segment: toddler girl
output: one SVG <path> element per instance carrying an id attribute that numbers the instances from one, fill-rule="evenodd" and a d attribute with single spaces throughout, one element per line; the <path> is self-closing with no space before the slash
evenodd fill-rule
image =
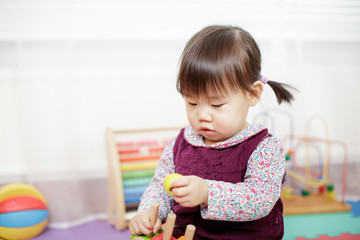
<path id="1" fill-rule="evenodd" d="M 132 234 L 147 234 L 158 231 L 167 214 L 173 211 L 177 216 L 173 235 L 177 238 L 184 235 L 186 224 L 196 225 L 195 239 L 281 239 L 284 231 L 282 211 L 283 207 L 280 197 L 281 188 L 284 182 L 286 169 L 283 150 L 279 139 L 269 134 L 267 129 L 259 123 L 250 125 L 246 120 L 249 108 L 256 105 L 266 84 L 274 90 L 279 103 L 285 102 L 290 103 L 293 99 L 289 85 L 267 80 L 261 73 L 261 54 L 256 42 L 248 32 L 238 27 L 230 26 L 209 26 L 196 33 L 188 42 L 182 54 L 177 82 L 177 89 L 184 99 L 189 126 L 181 130 L 178 136 L 169 143 L 163 153 L 152 181 L 143 195 L 137 214 L 130 222 L 129 229 Z M 167 194 L 163 186 L 164 177 L 172 173 L 179 173 L 185 176 L 172 182 L 172 191 L 174 196 Z M 153 201 L 160 202 L 159 216 L 154 226 L 149 222 L 148 209 Z"/>

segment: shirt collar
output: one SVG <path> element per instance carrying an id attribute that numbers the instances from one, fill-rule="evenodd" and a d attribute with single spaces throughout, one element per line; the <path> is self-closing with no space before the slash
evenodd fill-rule
<path id="1" fill-rule="evenodd" d="M 255 124 L 251 124 L 247 127 L 238 133 L 234 136 L 224 141 L 208 146 L 204 143 L 202 135 L 201 135 L 194 130 L 190 125 L 185 128 L 184 135 L 186 141 L 190 144 L 197 147 L 205 147 L 217 149 L 221 149 L 230 147 L 238 144 L 244 141 L 250 137 L 265 129 L 265 127 L 260 123 L 253 123 Z"/>

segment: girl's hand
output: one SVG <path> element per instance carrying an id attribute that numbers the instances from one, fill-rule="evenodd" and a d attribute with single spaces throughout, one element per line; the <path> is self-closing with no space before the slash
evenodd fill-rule
<path id="1" fill-rule="evenodd" d="M 158 215 L 154 227 L 151 223 L 150 219 L 149 212 L 141 212 L 136 215 L 130 220 L 129 229 L 131 234 L 134 235 L 140 235 L 142 234 L 147 235 L 153 233 L 157 233 L 159 230 L 161 226 L 161 220 L 159 216 Z"/>
<path id="2" fill-rule="evenodd" d="M 175 180 L 171 183 L 172 191 L 174 196 L 174 200 L 182 206 L 185 207 L 193 207 L 197 206 L 201 204 L 207 204 L 208 198 L 208 186 L 207 182 L 203 179 L 197 176 L 185 176 Z"/>

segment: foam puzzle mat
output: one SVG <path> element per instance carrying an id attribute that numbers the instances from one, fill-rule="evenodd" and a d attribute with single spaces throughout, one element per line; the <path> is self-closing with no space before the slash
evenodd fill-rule
<path id="1" fill-rule="evenodd" d="M 295 240 L 316 239 L 350 239 L 348 240 L 356 239 L 360 239 L 360 202 L 348 202 L 352 207 L 352 212 L 336 213 L 313 214 L 299 215 L 294 215 L 284 216 L 284 221 L 285 229 L 284 240 L 290 240 L 297 239 Z"/>

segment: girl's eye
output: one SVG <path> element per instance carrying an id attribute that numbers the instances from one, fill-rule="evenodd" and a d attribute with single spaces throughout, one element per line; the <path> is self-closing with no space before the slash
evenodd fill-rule
<path id="1" fill-rule="evenodd" d="M 224 105 L 222 104 L 213 104 L 212 107 L 217 108 L 221 107 L 222 106 Z"/>
<path id="2" fill-rule="evenodd" d="M 189 102 L 188 101 L 189 105 L 194 106 L 198 105 L 195 103 Z"/>

